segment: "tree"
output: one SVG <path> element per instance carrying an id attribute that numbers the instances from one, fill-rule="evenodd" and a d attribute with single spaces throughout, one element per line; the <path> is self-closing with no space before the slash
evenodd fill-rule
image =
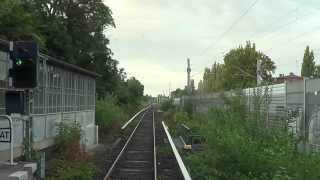
<path id="1" fill-rule="evenodd" d="M 226 54 L 224 58 L 224 68 L 223 72 L 224 82 L 224 88 L 228 90 L 231 89 L 235 89 L 239 88 L 241 89 L 249 87 L 253 87 L 257 85 L 256 79 L 257 75 L 257 65 L 258 59 L 261 63 L 261 70 L 260 75 L 262 76 L 263 84 L 268 84 L 272 79 L 272 75 L 276 67 L 273 61 L 266 55 L 256 50 L 255 44 L 251 44 L 250 42 L 247 42 L 245 47 L 240 46 L 239 48 L 233 49 Z"/>
<path id="2" fill-rule="evenodd" d="M 201 85 L 204 92 L 212 92 L 221 91 L 240 88 L 241 89 L 249 87 L 253 87 L 257 85 L 256 79 L 257 75 L 257 62 L 260 61 L 260 74 L 262 77 L 264 85 L 270 83 L 272 79 L 272 74 L 276 68 L 274 62 L 266 55 L 261 52 L 257 51 L 254 44 L 247 42 L 245 47 L 241 46 L 235 49 L 230 50 L 224 57 L 224 64 L 214 63 L 211 69 L 207 68 L 205 70 L 202 83 Z"/>
<path id="3" fill-rule="evenodd" d="M 313 77 L 315 73 L 316 67 L 315 69 L 314 54 L 312 50 L 310 52 L 310 50 L 309 46 L 307 46 L 304 53 L 303 61 L 301 71 L 301 76 L 306 77 Z"/>
<path id="4" fill-rule="evenodd" d="M 0 3 L 0 38 L 8 40 L 22 40 L 20 39 L 29 40 L 33 40 L 37 42 L 42 46 L 45 41 L 45 39 L 38 30 L 40 25 L 35 16 L 25 11 L 23 3 L 19 0 L 2 0 Z"/>
<path id="5" fill-rule="evenodd" d="M 108 48 L 110 41 L 105 35 L 106 28 L 115 28 L 115 23 L 113 19 L 111 9 L 101 0 L 2 0 L 0 3 L 0 38 L 10 40 L 32 40 L 37 41 L 40 45 L 41 51 L 59 59 L 79 66 L 88 70 L 96 72 L 101 75 L 97 80 L 97 91 L 98 99 L 102 99 L 109 94 L 114 94 L 121 98 L 120 102 L 128 103 L 129 94 L 127 88 L 129 88 L 126 78 L 126 74 L 123 69 L 118 68 L 118 61 L 112 58 L 113 52 Z M 118 92 L 124 92 L 123 95 Z"/>
<path id="6" fill-rule="evenodd" d="M 175 98 L 179 98 L 183 96 L 183 95 L 187 95 L 187 93 L 186 89 L 182 89 L 178 88 L 176 90 L 171 92 L 171 97 Z"/>
<path id="7" fill-rule="evenodd" d="M 133 77 L 127 80 L 127 81 L 129 101 L 130 104 L 137 105 L 143 96 L 144 92 L 144 87 L 140 82 L 140 81 Z"/>

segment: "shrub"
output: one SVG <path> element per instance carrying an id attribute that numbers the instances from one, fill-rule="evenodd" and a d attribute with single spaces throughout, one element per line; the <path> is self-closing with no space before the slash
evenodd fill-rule
<path id="1" fill-rule="evenodd" d="M 96 106 L 96 123 L 99 127 L 100 128 L 102 133 L 107 131 L 112 128 L 115 123 L 120 121 L 120 122 L 127 118 L 126 117 L 124 112 L 118 104 L 117 98 L 109 95 L 110 96 L 107 96 L 103 99 L 97 101 Z"/>
<path id="2" fill-rule="evenodd" d="M 71 124 L 61 123 L 58 126 L 58 133 L 56 137 L 55 138 L 55 145 L 57 149 L 57 151 L 63 159 L 70 160 L 74 161 L 79 160 L 83 157 L 83 153 L 80 146 L 81 133 L 81 129 L 79 124 L 75 123 Z"/>
<path id="3" fill-rule="evenodd" d="M 229 101 L 228 109 L 213 109 L 206 113 L 194 114 L 193 118 L 189 120 L 181 113 L 177 114 L 175 118 L 178 118 L 192 128 L 196 128 L 198 133 L 207 138 L 207 147 L 203 152 L 184 153 L 184 157 L 194 179 L 243 180 L 241 179 L 282 180 L 319 179 L 320 175 L 320 167 L 316 164 L 320 164 L 320 155 L 316 154 L 304 154 L 297 151 L 296 144 L 296 140 L 283 130 L 275 129 L 266 129 L 261 125 L 264 123 L 256 123 L 263 119 L 252 119 L 252 117 L 246 115 L 246 110 L 241 107 L 238 100 Z"/>
<path id="4" fill-rule="evenodd" d="M 55 146 L 57 150 L 55 155 L 53 155 L 57 157 L 49 163 L 50 169 L 49 175 L 48 179 L 57 180 L 83 180 L 92 179 L 95 174 L 95 169 L 92 164 L 87 162 L 88 158 L 84 150 L 85 149 L 81 149 L 80 141 L 81 137 L 81 128 L 79 124 L 75 123 L 71 124 L 61 123 L 58 126 L 58 133 L 55 139 Z"/>
<path id="5" fill-rule="evenodd" d="M 190 121 L 190 117 L 189 117 L 188 113 L 184 112 L 177 112 L 175 115 L 176 122 L 181 124 L 186 123 Z"/>
<path id="6" fill-rule="evenodd" d="M 173 105 L 173 101 L 171 100 L 167 100 L 165 101 L 161 104 L 160 109 L 163 111 L 167 111 L 171 109 L 174 109 L 176 107 Z"/>
<path id="7" fill-rule="evenodd" d="M 95 173 L 95 168 L 93 164 L 89 163 L 84 160 L 70 163 L 70 162 L 62 160 L 56 160 L 55 165 L 54 173 L 52 173 L 52 176 L 47 178 L 49 180 L 86 180 L 91 179 L 94 177 Z"/>

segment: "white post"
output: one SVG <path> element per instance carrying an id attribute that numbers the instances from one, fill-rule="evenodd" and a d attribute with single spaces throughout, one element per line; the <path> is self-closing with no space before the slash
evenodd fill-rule
<path id="1" fill-rule="evenodd" d="M 13 148 L 14 142 L 13 137 L 14 139 L 13 132 L 13 125 L 12 118 L 9 116 L 5 115 L 1 115 L 0 117 L 6 118 L 9 122 L 10 128 L 11 129 L 10 132 L 10 140 L 11 138 L 10 145 L 10 165 L 15 165 L 17 164 L 13 162 Z"/>

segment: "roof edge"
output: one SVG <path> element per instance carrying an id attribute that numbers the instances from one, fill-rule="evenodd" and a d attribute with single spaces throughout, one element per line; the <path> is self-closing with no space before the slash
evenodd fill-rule
<path id="1" fill-rule="evenodd" d="M 53 57 L 50 56 L 42 53 L 40 51 L 39 56 L 40 57 L 47 59 L 49 63 L 60 66 L 63 68 L 68 68 L 68 69 L 82 73 L 96 78 L 101 77 L 101 75 L 95 72 L 90 71 L 86 69 L 80 67 L 76 65 L 71 64 Z M 1 39 L 0 40 L 0 51 L 4 51 L 9 52 L 9 41 Z"/>
<path id="2" fill-rule="evenodd" d="M 97 73 L 87 70 L 76 65 L 71 64 L 55 58 L 48 55 L 47 55 L 40 53 L 40 57 L 47 59 L 49 64 L 51 63 L 51 64 L 59 66 L 63 68 L 67 68 L 72 70 L 75 71 L 91 76 L 95 77 L 96 78 L 101 77 L 101 75 Z"/>

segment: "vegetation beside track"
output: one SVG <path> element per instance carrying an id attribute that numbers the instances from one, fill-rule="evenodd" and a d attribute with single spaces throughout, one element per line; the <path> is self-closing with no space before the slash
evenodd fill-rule
<path id="1" fill-rule="evenodd" d="M 85 151 L 85 149 L 81 147 L 80 143 L 81 135 L 81 130 L 79 125 L 75 123 L 76 124 L 69 124 L 61 123 L 58 127 L 58 134 L 55 139 L 55 153 L 53 154 L 54 158 L 51 159 L 48 164 L 49 168 L 47 174 L 47 179 L 54 180 L 72 180 L 76 179 L 81 180 L 92 179 L 95 174 L 95 166 L 90 162 L 90 158 Z"/>
<path id="2" fill-rule="evenodd" d="M 193 133 L 203 136 L 206 140 L 206 148 L 202 151 L 183 151 L 183 157 L 193 179 L 242 180 L 250 179 L 261 180 L 295 180 L 306 179 L 311 180 L 320 178 L 320 168 L 318 165 L 320 162 L 320 155 L 314 153 L 308 154 L 299 152 L 297 147 L 298 139 L 290 135 L 285 130 L 273 129 L 267 129 L 262 125 L 263 118 L 253 114 L 249 114 L 239 97 L 230 100 L 227 104 L 228 108 L 224 109 L 212 109 L 205 113 L 197 113 L 189 114 L 185 112 L 177 111 L 172 115 L 167 117 L 172 131 L 177 130 L 179 125 L 183 123 L 190 127 Z"/>

